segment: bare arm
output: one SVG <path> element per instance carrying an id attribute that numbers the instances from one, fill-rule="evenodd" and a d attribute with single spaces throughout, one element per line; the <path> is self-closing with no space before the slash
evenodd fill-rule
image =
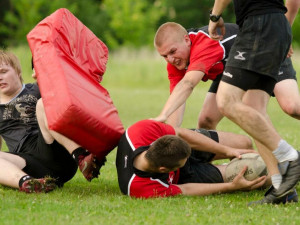
<path id="1" fill-rule="evenodd" d="M 231 183 L 189 183 L 178 185 L 177 186 L 182 190 L 182 194 L 187 195 L 191 195 L 202 196 L 207 195 L 224 193 L 231 192 L 239 190 L 252 190 L 261 187 L 266 181 L 266 176 L 261 177 L 251 181 L 246 180 L 243 176 L 246 171 L 247 167 L 245 167 L 236 177 Z"/>
<path id="2" fill-rule="evenodd" d="M 195 86 L 198 84 L 205 74 L 201 71 L 190 71 L 185 74 L 185 75 L 183 79 L 178 83 L 169 97 L 163 109 L 158 117 L 154 118 L 154 120 L 162 122 L 165 122 L 172 113 L 185 103 L 185 102 L 192 92 Z"/>
<path id="3" fill-rule="evenodd" d="M 222 18 L 221 18 L 216 22 L 209 21 L 209 28 L 208 26 L 209 35 L 210 35 L 212 39 L 219 40 L 223 39 L 223 37 L 225 34 L 225 27 L 224 22 Z M 214 6 L 212 10 L 212 14 L 217 15 L 221 15 L 224 10 L 228 5 L 231 1 L 232 0 L 215 0 Z M 221 35 L 218 34 L 217 29 L 218 28 L 222 29 L 221 30 Z"/>
<path id="4" fill-rule="evenodd" d="M 192 148 L 196 150 L 210 152 L 217 154 L 215 155 L 223 156 L 223 158 L 230 158 L 235 157 L 240 158 L 241 154 L 254 152 L 254 150 L 244 149 L 238 149 L 223 145 L 211 139 L 200 133 L 184 128 L 177 127 L 179 128 L 174 128 L 176 132 L 176 135 L 180 137 L 186 141 L 191 147 Z"/>
<path id="5" fill-rule="evenodd" d="M 168 124 L 172 125 L 174 127 L 180 127 L 182 123 L 184 115 L 185 107 L 185 102 L 183 105 L 179 107 L 176 111 L 169 116 L 166 122 Z"/>
<path id="6" fill-rule="evenodd" d="M 286 6 L 288 10 L 286 14 L 285 14 L 291 26 L 292 26 L 298 12 L 300 5 L 300 0 L 286 0 Z"/>

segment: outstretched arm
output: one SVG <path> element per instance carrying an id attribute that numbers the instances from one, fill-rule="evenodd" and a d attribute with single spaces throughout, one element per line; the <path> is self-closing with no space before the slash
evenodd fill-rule
<path id="1" fill-rule="evenodd" d="M 176 135 L 180 137 L 188 143 L 191 147 L 192 148 L 196 150 L 209 152 L 214 153 L 219 156 L 223 158 L 233 158 L 231 157 L 241 158 L 241 154 L 255 152 L 254 150 L 246 149 L 238 149 L 223 145 L 211 139 L 200 133 L 184 128 L 183 128 L 177 127 L 179 128 L 174 128 L 176 132 Z"/>
<path id="2" fill-rule="evenodd" d="M 192 92 L 194 88 L 201 80 L 205 74 L 201 71 L 190 71 L 185 74 L 185 75 L 183 79 L 178 83 L 169 97 L 163 109 L 158 117 L 154 118 L 153 119 L 160 122 L 165 122 L 172 113 L 185 103 L 185 102 Z"/>
<path id="3" fill-rule="evenodd" d="M 232 183 L 189 183 L 178 185 L 177 185 L 181 190 L 183 195 L 191 195 L 202 196 L 207 195 L 224 193 L 231 192 L 239 190 L 252 190 L 261 187 L 266 181 L 266 176 L 263 176 L 252 181 L 250 181 L 246 180 L 243 176 L 247 169 L 247 167 L 244 167 L 244 168 L 235 178 Z"/>

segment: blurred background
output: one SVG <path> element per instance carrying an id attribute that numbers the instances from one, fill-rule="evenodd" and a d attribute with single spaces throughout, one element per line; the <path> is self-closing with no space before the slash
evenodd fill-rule
<path id="1" fill-rule="evenodd" d="M 55 11 L 60 8 L 67 8 L 102 40 L 112 50 L 127 46 L 138 48 L 146 46 L 153 48 L 153 39 L 156 29 L 163 23 L 169 21 L 178 22 L 186 28 L 199 27 L 207 25 L 208 21 L 209 11 L 213 5 L 214 1 L 210 0 L 186 0 L 182 1 L 166 0 L 50 0 L 0 0 L 0 45 L 2 48 L 15 46 L 26 43 L 26 34 L 41 20 Z M 300 18 L 298 15 L 293 27 L 294 42 L 293 43 L 294 47 L 299 47 L 300 39 Z M 226 22 L 235 22 L 232 2 L 223 15 Z"/>

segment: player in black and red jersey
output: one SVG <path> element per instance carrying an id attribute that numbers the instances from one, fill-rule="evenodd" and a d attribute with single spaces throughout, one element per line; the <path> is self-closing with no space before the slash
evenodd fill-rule
<path id="1" fill-rule="evenodd" d="M 201 130 L 197 132 L 188 129 L 180 128 L 174 128 L 170 125 L 152 120 L 143 120 L 134 124 L 128 128 L 122 137 L 118 146 L 116 162 L 119 186 L 123 194 L 130 196 L 139 198 L 162 197 L 172 196 L 180 194 L 189 195 L 206 195 L 233 191 L 242 189 L 250 190 L 262 186 L 266 181 L 266 177 L 262 177 L 252 181 L 248 181 L 244 179 L 243 174 L 246 170 L 242 170 L 232 183 L 224 183 L 224 179 L 225 165 L 214 165 L 210 162 L 215 159 L 238 157 L 243 153 L 252 152 L 254 150 L 239 148 L 238 144 L 240 139 L 240 135 L 222 132 Z M 224 145 L 221 140 L 225 140 L 226 135 L 231 140 L 232 145 Z"/>

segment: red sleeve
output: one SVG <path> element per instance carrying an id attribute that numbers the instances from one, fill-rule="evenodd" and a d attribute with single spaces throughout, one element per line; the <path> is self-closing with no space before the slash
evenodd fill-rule
<path id="1" fill-rule="evenodd" d="M 172 65 L 168 63 L 167 68 L 168 74 L 168 78 L 170 82 L 170 93 L 172 93 L 172 92 L 175 87 L 181 80 L 184 76 L 186 72 L 186 70 L 179 70 L 175 67 Z"/>
<path id="2" fill-rule="evenodd" d="M 150 178 L 144 178 L 136 176 L 135 176 L 131 184 L 130 185 L 129 194 L 131 197 L 142 198 L 164 197 L 165 197 L 178 195 L 182 193 L 181 189 L 177 186 L 171 183 L 170 184 L 166 184 L 158 180 Z M 169 178 L 170 182 L 172 182 L 174 174 L 174 172 L 170 173 Z"/>
<path id="3" fill-rule="evenodd" d="M 216 76 L 222 73 L 224 68 L 223 63 L 221 62 L 224 57 L 224 49 L 221 44 L 217 41 L 211 39 L 208 35 L 201 31 L 196 32 L 198 33 L 189 33 L 192 43 L 190 55 L 190 63 L 188 67 L 187 71 L 201 71 L 205 73 L 203 80 L 205 81 L 209 79 L 214 80 Z"/>
<path id="4" fill-rule="evenodd" d="M 129 139 L 130 140 L 132 148 L 135 149 L 140 147 L 149 145 L 156 140 L 161 137 L 165 135 L 176 135 L 175 131 L 173 127 L 167 124 L 159 122 L 152 120 L 143 120 L 136 123 L 127 129 L 128 140 Z"/>

